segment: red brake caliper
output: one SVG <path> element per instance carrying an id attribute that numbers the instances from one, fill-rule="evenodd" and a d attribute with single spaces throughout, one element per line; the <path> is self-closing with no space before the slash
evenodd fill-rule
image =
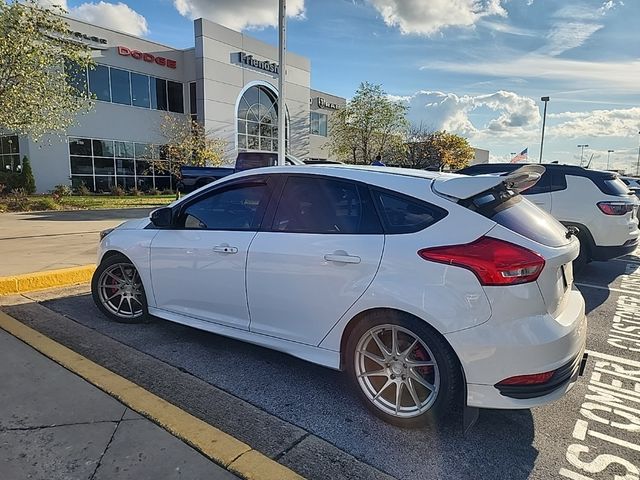
<path id="1" fill-rule="evenodd" d="M 414 358 L 419 361 L 427 361 L 431 360 L 431 359 L 425 350 L 421 345 L 417 345 L 413 352 Z M 417 367 L 415 370 L 419 373 L 424 377 L 430 374 L 433 370 L 433 366 L 425 366 L 421 367 Z"/>

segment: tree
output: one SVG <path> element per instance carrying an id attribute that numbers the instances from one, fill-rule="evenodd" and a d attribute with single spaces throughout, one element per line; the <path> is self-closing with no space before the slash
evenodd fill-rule
<path id="1" fill-rule="evenodd" d="M 405 166 L 412 168 L 442 170 L 446 168 L 453 170 L 464 168 L 475 157 L 475 152 L 466 139 L 462 136 L 444 131 L 431 131 L 423 127 L 414 125 L 408 130 L 407 139 L 407 153 Z"/>
<path id="2" fill-rule="evenodd" d="M 365 82 L 360 85 L 353 98 L 347 102 L 346 106 L 333 114 L 329 122 L 329 148 L 332 153 L 347 162 L 358 164 L 369 164 L 377 155 L 381 155 L 384 159 L 396 159 L 404 149 L 403 132 L 407 125 L 406 114 L 407 108 L 405 104 L 391 100 L 386 94 L 380 85 L 376 85 Z"/>
<path id="3" fill-rule="evenodd" d="M 90 97 L 85 82 L 78 84 L 72 70 L 82 71 L 92 65 L 91 51 L 88 46 L 75 40 L 61 15 L 65 11 L 58 7 L 41 8 L 34 0 L 6 2 L 0 0 L 0 130 L 30 136 L 36 140 L 44 134 L 64 132 L 75 120 L 78 114 L 88 111 L 91 107 Z M 65 69 L 65 65 L 74 67 Z"/>
<path id="4" fill-rule="evenodd" d="M 36 186 L 34 177 L 32 169 L 28 157 L 24 156 L 22 162 L 22 167 L 21 174 L 23 177 L 23 183 L 24 189 L 27 194 L 34 194 L 36 191 Z"/>
<path id="5" fill-rule="evenodd" d="M 154 164 L 156 170 L 163 171 L 179 176 L 180 167 L 184 165 L 199 166 L 216 166 L 222 163 L 225 144 L 224 140 L 214 137 L 206 131 L 203 125 L 187 116 L 166 114 L 163 118 L 159 131 L 166 141 L 162 149 L 164 154 L 162 161 L 156 160 Z M 169 165 L 163 160 L 169 160 Z"/>

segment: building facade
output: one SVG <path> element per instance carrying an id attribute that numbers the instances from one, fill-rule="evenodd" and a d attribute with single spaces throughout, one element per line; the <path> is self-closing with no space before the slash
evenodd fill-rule
<path id="1" fill-rule="evenodd" d="M 194 48 L 182 50 L 72 19 L 67 20 L 75 38 L 91 46 L 96 66 L 88 71 L 74 71 L 74 81 L 83 89 L 85 85 L 95 98 L 93 111 L 78 117 L 76 124 L 62 137 L 54 136 L 35 142 L 30 139 L 4 135 L 0 139 L 0 161 L 4 170 L 17 169 L 21 158 L 26 156 L 30 159 L 39 192 L 47 192 L 59 184 L 86 185 L 91 191 L 108 191 L 115 185 L 130 189 L 173 189 L 173 179 L 161 167 L 164 138 L 160 129 L 166 115 L 186 115 L 201 122 L 209 133 L 225 142 L 225 162 L 232 164 L 239 150 L 277 150 L 278 126 L 278 48 L 204 19 L 194 21 Z M 328 116 L 345 103 L 345 99 L 311 89 L 311 67 L 308 58 L 287 52 L 286 92 L 287 152 L 302 159 L 331 159 L 326 147 Z"/>

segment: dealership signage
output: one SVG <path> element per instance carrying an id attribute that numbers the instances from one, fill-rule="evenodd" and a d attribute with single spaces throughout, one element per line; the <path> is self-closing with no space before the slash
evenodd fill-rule
<path id="1" fill-rule="evenodd" d="M 107 39 L 88 34 L 81 32 L 74 31 L 70 31 L 70 35 L 79 40 L 85 43 L 91 42 L 103 45 L 107 45 L 108 43 Z"/>
<path id="2" fill-rule="evenodd" d="M 337 103 L 329 102 L 328 102 L 322 97 L 316 97 L 316 103 L 319 109 L 320 108 L 327 109 L 337 110 L 341 107 Z"/>
<path id="3" fill-rule="evenodd" d="M 271 74 L 279 75 L 279 66 L 277 63 L 266 60 L 260 60 L 256 58 L 252 55 L 244 52 L 238 52 L 232 55 L 232 62 L 235 63 L 248 66 L 256 69 L 264 71 Z"/>
<path id="4" fill-rule="evenodd" d="M 128 56 L 134 59 L 144 61 L 148 63 L 154 63 L 158 65 L 167 67 L 172 69 L 176 69 L 177 65 L 176 61 L 161 56 L 157 56 L 149 53 L 144 53 L 134 49 L 130 49 L 126 47 L 122 46 L 117 46 L 118 53 L 122 56 Z"/>

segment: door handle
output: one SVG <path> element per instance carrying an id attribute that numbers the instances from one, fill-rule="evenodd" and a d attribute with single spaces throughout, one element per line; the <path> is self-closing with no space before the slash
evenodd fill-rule
<path id="1" fill-rule="evenodd" d="M 219 245 L 214 247 L 213 246 L 213 251 L 217 253 L 219 253 L 234 254 L 238 252 L 238 248 L 226 245 Z"/>
<path id="2" fill-rule="evenodd" d="M 348 255 L 344 254 L 325 254 L 324 259 L 331 262 L 342 263 L 358 264 L 361 262 L 361 258 L 357 256 Z"/>

